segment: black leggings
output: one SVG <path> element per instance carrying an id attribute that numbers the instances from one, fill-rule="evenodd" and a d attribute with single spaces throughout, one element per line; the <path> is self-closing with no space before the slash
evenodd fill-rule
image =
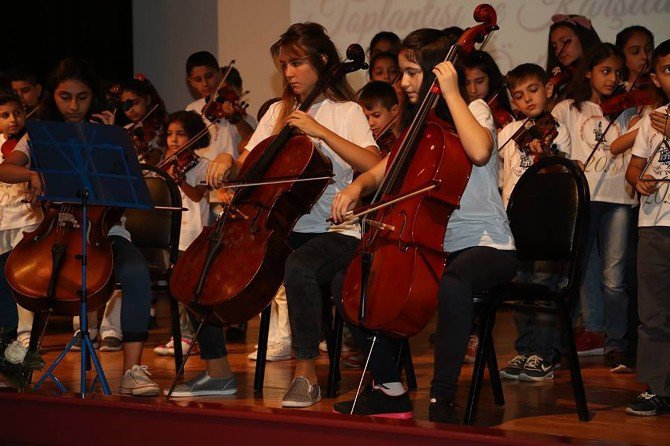
<path id="1" fill-rule="evenodd" d="M 509 281 L 515 277 L 517 269 L 516 252 L 500 250 L 489 247 L 472 247 L 450 254 L 444 274 L 440 281 L 438 299 L 438 319 L 435 338 L 434 376 L 431 385 L 431 396 L 453 400 L 456 394 L 457 384 L 472 327 L 473 315 L 473 295 Z M 378 335 L 370 362 L 370 368 L 377 383 L 401 382 L 395 357 L 398 342 L 382 335 Z M 348 323 L 350 330 L 363 352 L 368 353 L 373 333 Z M 341 311 L 341 294 L 344 273 L 342 271 L 333 282 L 333 295 Z"/>

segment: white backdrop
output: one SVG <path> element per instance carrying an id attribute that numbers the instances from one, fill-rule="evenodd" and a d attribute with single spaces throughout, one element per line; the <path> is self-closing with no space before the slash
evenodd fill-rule
<path id="1" fill-rule="evenodd" d="M 545 67 L 548 33 L 552 14 L 580 14 L 589 17 L 603 41 L 613 42 L 618 31 L 630 25 L 644 25 L 653 32 L 657 44 L 670 37 L 670 0 L 512 0 L 490 2 L 496 10 L 500 29 L 493 37 L 486 48 L 498 63 L 503 74 L 520 63 L 533 62 Z M 464 28 L 475 24 L 472 15 L 475 6 L 482 1 L 460 0 L 291 0 L 291 22 L 314 21 L 324 25 L 342 53 L 350 43 L 359 42 L 366 50 L 373 35 L 382 30 L 391 30 L 402 38 L 415 29 L 428 27 L 440 29 L 455 25 Z M 359 75 L 354 83 L 364 82 L 363 76 Z"/>

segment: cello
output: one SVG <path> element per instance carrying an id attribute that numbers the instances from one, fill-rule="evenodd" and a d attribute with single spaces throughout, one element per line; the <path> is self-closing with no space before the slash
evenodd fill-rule
<path id="1" fill-rule="evenodd" d="M 310 210 L 322 194 L 332 177 L 331 161 L 317 149 L 310 138 L 297 133 L 285 123 L 279 133 L 259 143 L 246 158 L 235 185 L 239 187 L 233 199 L 213 224 L 205 228 L 179 259 L 173 271 L 169 287 L 175 297 L 193 311 L 202 316 L 214 313 L 222 321 L 232 323 L 243 322 L 258 314 L 273 298 L 283 279 L 284 264 L 291 251 L 287 243 L 291 230 L 299 218 Z M 358 45 L 351 45 L 347 50 L 347 56 L 350 60 L 334 65 L 319 81 L 298 109 L 306 112 L 329 84 L 351 72 L 366 68 L 364 50 Z"/>
<path id="2" fill-rule="evenodd" d="M 375 200 L 364 212 L 353 211 L 353 217 L 373 212 L 373 216 L 363 220 L 363 228 L 367 223 L 371 228 L 364 233 L 358 249 L 346 272 L 342 294 L 345 315 L 354 324 L 395 337 L 409 337 L 421 331 L 432 317 L 437 306 L 438 285 L 446 264 L 446 255 L 443 251 L 443 241 L 449 216 L 459 204 L 471 174 L 472 165 L 451 125 L 437 116 L 433 110 L 439 98 L 440 90 L 436 79 L 434 79 L 411 124 L 392 149 L 385 174 Z M 469 52 L 491 32 L 497 28 L 495 10 L 489 5 L 483 4 L 476 7 L 473 16 L 480 24 L 466 30 L 449 51 L 445 60 L 454 62 L 461 51 Z"/>
<path id="3" fill-rule="evenodd" d="M 82 271 L 81 266 L 82 238 L 81 228 L 82 210 L 81 205 L 51 204 L 47 209 L 45 218 L 33 232 L 25 233 L 23 238 L 11 252 L 7 260 L 5 271 L 6 277 L 16 300 L 22 307 L 34 312 L 45 311 L 52 308 L 60 315 L 78 315 L 80 308 Z M 114 291 L 113 259 L 112 244 L 106 236 L 111 222 L 121 216 L 111 216 L 112 208 L 101 206 L 89 206 L 87 212 L 88 227 L 87 246 L 87 271 L 86 278 L 87 302 L 90 310 L 95 310 L 103 305 Z"/>

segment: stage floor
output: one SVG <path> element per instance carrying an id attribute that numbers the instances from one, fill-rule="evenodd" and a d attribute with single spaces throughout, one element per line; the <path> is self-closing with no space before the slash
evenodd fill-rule
<path id="1" fill-rule="evenodd" d="M 534 383 L 503 381 L 506 403 L 505 407 L 497 407 L 493 403 L 487 376 L 482 391 L 476 426 L 495 429 L 475 429 L 471 432 L 502 432 L 519 439 L 527 437 L 550 440 L 546 435 L 558 437 L 557 442 L 580 443 L 584 440 L 589 444 L 635 444 L 670 445 L 670 415 L 646 418 L 625 415 L 625 405 L 643 389 L 633 375 L 612 375 L 606 367 L 604 357 L 590 357 L 581 361 L 592 420 L 588 422 L 578 422 L 567 369 L 558 370 L 553 381 Z M 171 409 L 182 407 L 192 409 L 200 406 L 194 403 L 205 402 L 209 410 L 256 408 L 280 409 L 282 397 L 292 379 L 293 361 L 268 363 L 263 395 L 253 394 L 254 362 L 247 359 L 247 354 L 253 351 L 257 336 L 258 318 L 250 322 L 246 343 L 229 344 L 230 361 L 238 381 L 239 394 L 226 398 L 178 399 L 176 403 L 164 403 L 161 398 L 112 398 L 126 405 L 138 404 L 140 409 L 152 400 L 151 407 L 164 404 Z M 435 325 L 431 324 L 423 332 L 411 340 L 411 345 L 419 389 L 413 393 L 415 423 L 410 425 L 442 429 L 450 427 L 427 423 L 428 389 L 432 373 L 433 351 L 427 338 Z M 153 347 L 167 339 L 167 328 L 152 329 L 150 341 L 145 347 L 143 363 L 148 364 L 153 378 L 164 388 L 168 387 L 174 373 L 174 363 L 172 357 L 158 357 L 152 351 Z M 513 356 L 514 327 L 511 313 L 499 315 L 494 337 L 501 367 Z M 67 320 L 54 319 L 43 344 L 42 353 L 48 365 L 52 362 L 70 337 Z M 79 389 L 79 354 L 75 352 L 69 354 L 56 370 L 57 377 L 73 392 Z M 122 352 L 98 352 L 113 393 L 117 393 L 122 371 Z M 361 371 L 342 368 L 343 377 L 339 400 L 352 399 Z M 294 417 L 303 412 L 331 413 L 332 403 L 337 400 L 324 398 L 319 404 L 307 409 L 270 411 Z M 473 366 L 464 365 L 459 388 L 458 403 L 464 407 Z M 197 357 L 191 357 L 187 364 L 185 376 L 188 380 L 203 368 L 203 362 Z M 324 392 L 327 379 L 328 363 L 327 355 L 323 353 L 319 363 L 319 377 Z M 55 385 L 49 380 L 39 395 L 54 396 Z M 96 395 L 95 400 L 105 401 Z M 164 319 L 159 325 L 167 325 Z M 34 382 L 40 377 L 37 373 Z"/>

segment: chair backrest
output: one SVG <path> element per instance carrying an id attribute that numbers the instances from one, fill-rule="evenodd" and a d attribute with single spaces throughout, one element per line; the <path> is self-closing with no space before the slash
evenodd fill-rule
<path id="1" fill-rule="evenodd" d="M 507 210 L 511 229 L 514 236 L 519 260 L 526 261 L 542 260 L 567 262 L 568 266 L 566 287 L 573 286 L 579 278 L 584 254 L 585 240 L 589 222 L 589 208 L 590 198 L 587 180 L 582 171 L 570 160 L 560 157 L 548 157 L 542 159 L 529 168 L 520 178 L 511 195 Z"/>
<path id="2" fill-rule="evenodd" d="M 182 212 L 170 210 L 153 210 L 149 211 L 129 209 L 125 212 L 126 220 L 126 227 L 131 234 L 133 244 L 140 249 L 158 249 L 169 250 L 170 263 L 175 263 L 178 254 L 179 238 L 181 226 Z M 164 171 L 143 163 L 142 168 L 151 197 L 155 206 L 161 206 L 181 208 L 182 204 L 180 192 L 177 185 Z"/>

